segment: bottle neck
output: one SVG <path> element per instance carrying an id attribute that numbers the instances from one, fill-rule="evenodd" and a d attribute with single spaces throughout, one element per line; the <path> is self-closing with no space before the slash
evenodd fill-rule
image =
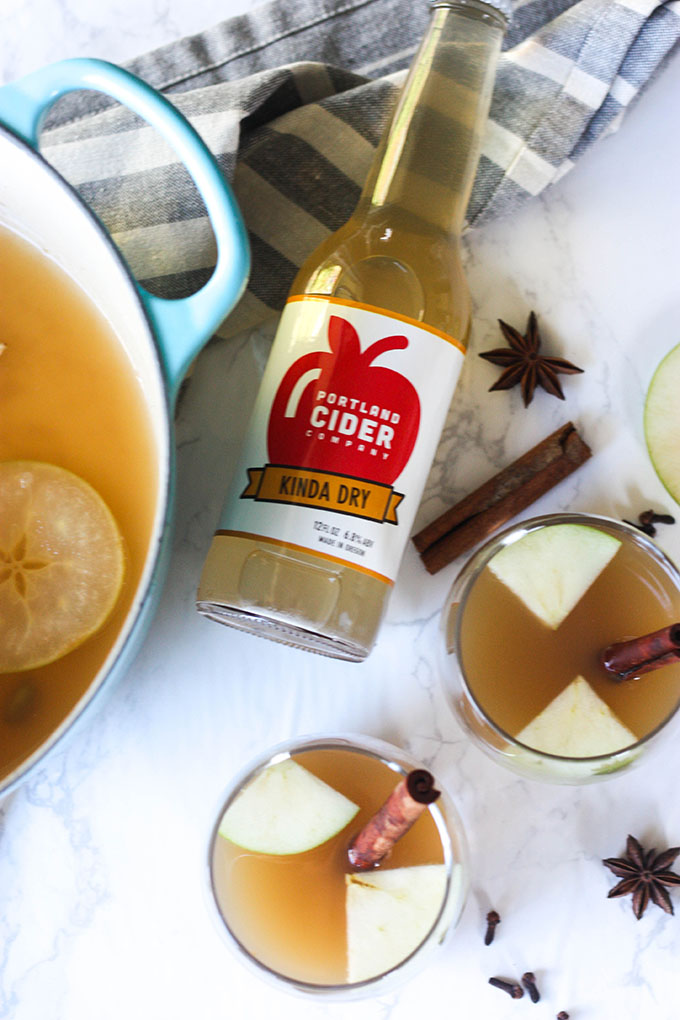
<path id="1" fill-rule="evenodd" d="M 460 234 L 479 158 L 482 135 L 492 95 L 497 60 L 505 27 L 504 19 L 492 8 L 475 0 L 457 1 L 434 8 L 430 25 L 416 55 L 388 126 L 383 135 L 361 196 L 357 212 L 362 217 L 371 217 L 388 206 L 395 207 L 429 227 L 447 233 Z"/>

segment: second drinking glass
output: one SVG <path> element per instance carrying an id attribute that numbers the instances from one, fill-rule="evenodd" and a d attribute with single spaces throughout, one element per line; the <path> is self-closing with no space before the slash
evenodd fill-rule
<path id="1" fill-rule="evenodd" d="M 441 622 L 441 662 L 446 693 L 454 713 L 474 740 L 497 762 L 532 778 L 565 783 L 582 783 L 612 775 L 640 760 L 659 742 L 680 704 L 680 573 L 649 537 L 630 525 L 594 515 L 569 513 L 534 518 L 507 529 L 481 547 L 460 571 L 447 598 Z"/>
<path id="2" fill-rule="evenodd" d="M 221 931 L 243 962 L 281 989 L 326 998 L 352 999 L 385 992 L 418 970 L 456 924 L 464 904 L 468 880 L 466 844 L 459 817 L 448 796 L 431 774 L 407 753 L 383 741 L 361 736 L 296 738 L 267 751 L 232 781 L 220 807 L 209 844 L 210 899 Z"/>

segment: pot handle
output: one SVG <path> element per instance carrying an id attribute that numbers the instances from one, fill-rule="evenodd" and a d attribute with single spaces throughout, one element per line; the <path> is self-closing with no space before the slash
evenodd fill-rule
<path id="1" fill-rule="evenodd" d="M 127 106 L 160 132 L 186 166 L 206 206 L 217 244 L 217 262 L 212 276 L 200 290 L 185 298 L 172 300 L 154 296 L 137 284 L 142 301 L 158 339 L 170 394 L 173 400 L 188 367 L 203 345 L 236 304 L 245 288 L 250 267 L 250 254 L 246 230 L 236 201 L 214 158 L 198 134 L 180 112 L 163 96 L 143 81 L 116 65 L 96 59 L 74 58 L 51 64 L 11 84 L 0 88 L 0 121 L 37 151 L 40 131 L 46 112 L 58 98 L 71 91 L 89 89 L 107 94 Z"/>

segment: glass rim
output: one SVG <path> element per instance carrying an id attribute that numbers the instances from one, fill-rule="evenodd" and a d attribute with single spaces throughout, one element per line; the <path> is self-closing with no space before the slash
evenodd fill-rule
<path id="1" fill-rule="evenodd" d="M 466 14 L 474 13 L 484 20 L 489 20 L 504 32 L 506 31 L 512 15 L 512 10 L 509 0 L 429 0 L 429 6 L 432 11 L 441 8 L 447 8 Z"/>
<path id="2" fill-rule="evenodd" d="M 459 608 L 455 624 L 453 648 L 465 694 L 486 724 L 512 748 L 549 762 L 580 764 L 585 768 L 614 762 L 639 752 L 666 728 L 680 710 L 680 696 L 671 712 L 651 730 L 633 743 L 612 752 L 581 757 L 572 757 L 539 750 L 521 742 L 498 725 L 480 703 L 469 684 L 459 651 L 461 646 L 460 635 L 465 605 L 475 582 L 483 570 L 500 549 L 518 540 L 525 534 L 549 526 L 566 523 L 585 523 L 595 528 L 599 524 L 612 531 L 625 534 L 648 552 L 673 580 L 680 594 L 680 570 L 670 558 L 651 538 L 633 525 L 610 516 L 582 511 L 563 511 L 531 517 L 513 524 L 487 539 L 468 559 L 458 573 L 447 595 L 443 612 L 443 623 L 447 620 L 451 605 L 450 595 L 457 584 L 464 582 L 464 590 L 458 602 Z"/>
<path id="3" fill-rule="evenodd" d="M 231 949 L 236 952 L 263 977 L 297 992 L 340 997 L 358 995 L 377 984 L 406 971 L 420 953 L 430 945 L 437 935 L 443 939 L 462 912 L 467 894 L 468 850 L 465 831 L 457 810 L 443 784 L 438 782 L 446 808 L 445 814 L 438 801 L 429 806 L 441 842 L 446 870 L 446 885 L 439 910 L 425 936 L 409 954 L 392 967 L 373 976 L 360 981 L 329 984 L 298 979 L 266 964 L 245 946 L 231 928 L 219 907 L 214 874 L 213 851 L 224 812 L 247 783 L 267 766 L 306 751 L 327 749 L 354 751 L 378 760 L 400 776 L 404 776 L 410 771 L 394 758 L 401 757 L 414 767 L 420 764 L 411 753 L 382 739 L 356 733 L 336 733 L 332 734 L 308 734 L 290 738 L 271 746 L 259 754 L 233 776 L 222 792 L 210 831 L 207 849 L 207 884 L 212 914 L 222 935 L 226 937 Z M 440 933 L 454 888 L 454 868 L 456 864 L 463 869 L 463 885 L 459 895 L 460 904 Z M 454 856 L 454 842 L 446 821 L 455 831 L 457 846 Z"/>

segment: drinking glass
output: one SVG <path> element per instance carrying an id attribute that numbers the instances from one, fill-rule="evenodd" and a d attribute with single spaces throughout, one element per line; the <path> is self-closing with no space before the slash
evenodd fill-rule
<path id="1" fill-rule="evenodd" d="M 356 735 L 298 737 L 277 745 L 263 753 L 233 778 L 220 801 L 208 846 L 208 878 L 209 908 L 223 937 L 242 962 L 261 977 L 283 990 L 312 997 L 349 1000 L 381 994 L 404 981 L 421 969 L 435 950 L 447 940 L 462 913 L 468 886 L 468 854 L 462 823 L 450 797 L 439 780 L 434 780 L 441 796 L 429 807 L 443 852 L 445 870 L 445 890 L 440 908 L 427 934 L 416 948 L 396 966 L 367 980 L 330 984 L 312 982 L 284 973 L 266 961 L 253 936 L 246 940 L 234 930 L 242 921 L 236 923 L 225 900 L 224 887 L 228 869 L 220 861 L 219 826 L 225 812 L 240 792 L 266 768 L 281 761 L 310 751 L 349 752 L 382 763 L 394 773 L 394 786 L 413 769 L 425 767 L 406 752 L 382 740 Z M 347 840 L 357 833 L 349 824 Z M 295 938 L 295 924 L 291 923 L 290 939 Z M 318 911 L 324 914 L 324 902 L 318 902 Z"/>
<path id="2" fill-rule="evenodd" d="M 639 679 L 619 680 L 606 674 L 603 667 L 595 664 L 597 653 L 612 643 L 635 638 L 680 620 L 680 573 L 671 561 L 647 535 L 635 527 L 607 517 L 583 513 L 561 513 L 532 518 L 509 527 L 482 545 L 462 567 L 446 598 L 440 624 L 440 663 L 446 697 L 457 719 L 479 747 L 496 762 L 528 778 L 566 784 L 582 784 L 611 777 L 640 762 L 668 736 L 680 702 L 680 665 L 671 665 Z M 625 633 L 616 632 L 616 624 L 603 623 L 601 649 L 592 648 L 593 668 L 602 670 L 601 681 L 621 687 L 614 697 L 627 697 L 641 699 L 648 695 L 665 699 L 657 722 L 619 751 L 583 757 L 573 757 L 539 751 L 521 742 L 494 718 L 502 698 L 527 696 L 513 687 L 509 690 L 511 667 L 503 662 L 508 637 L 495 628 L 499 622 L 494 605 L 477 597 L 474 609 L 470 608 L 471 596 L 484 570 L 500 551 L 531 533 L 559 524 L 572 524 L 592 527 L 618 539 L 629 552 L 630 569 L 611 590 L 598 589 L 599 602 L 592 612 L 607 617 L 621 613 L 620 625 L 629 631 Z M 482 610 L 489 616 L 485 624 L 488 648 L 493 648 L 498 662 L 491 686 L 481 699 L 464 651 L 466 627 L 470 626 L 471 614 Z M 550 660 L 538 662 L 530 642 L 520 639 L 519 644 L 528 687 L 546 682 L 545 674 L 551 672 Z M 639 630 L 638 609 L 647 598 L 657 602 L 656 625 Z"/>

